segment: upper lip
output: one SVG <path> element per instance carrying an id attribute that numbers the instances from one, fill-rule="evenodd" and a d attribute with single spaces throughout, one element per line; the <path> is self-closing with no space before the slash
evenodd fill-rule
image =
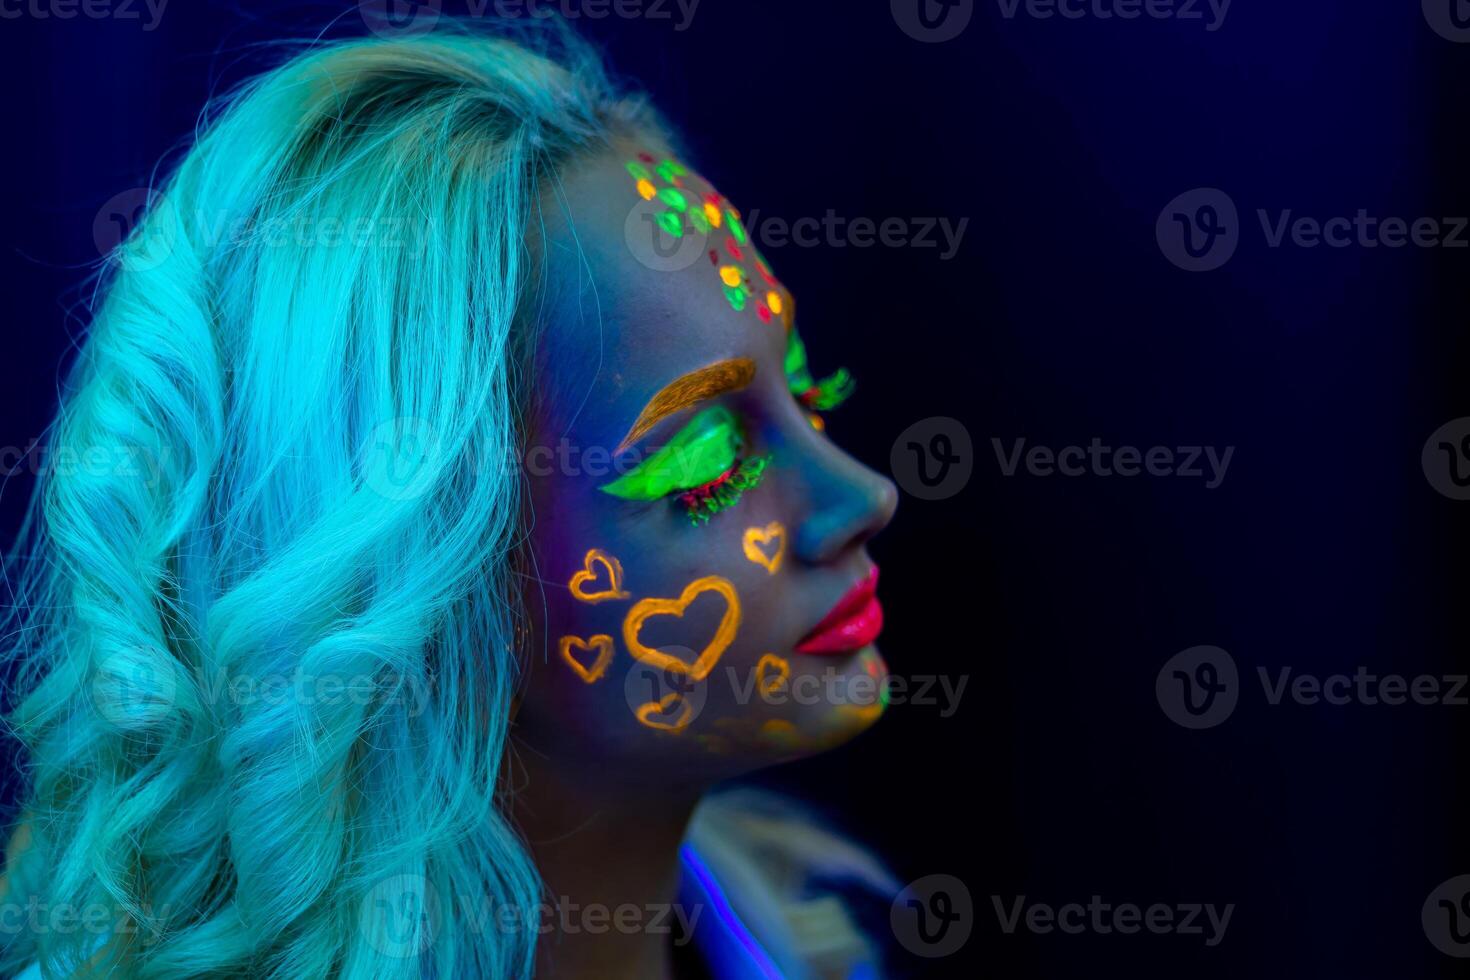
<path id="1" fill-rule="evenodd" d="M 794 648 L 800 653 L 838 653 L 859 649 L 874 641 L 882 626 L 882 609 L 876 597 L 879 569 L 875 566 L 842 596 L 830 611 Z"/>

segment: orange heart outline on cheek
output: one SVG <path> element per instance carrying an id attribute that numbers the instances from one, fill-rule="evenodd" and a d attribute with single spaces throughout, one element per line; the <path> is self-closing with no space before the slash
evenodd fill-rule
<path id="1" fill-rule="evenodd" d="M 786 548 L 786 530 L 779 521 L 774 521 L 763 527 L 750 527 L 743 533 L 743 552 L 747 559 L 766 568 L 769 574 L 774 575 L 781 565 Z M 760 546 L 769 542 L 773 539 L 778 539 L 779 543 L 774 556 L 768 556 Z"/>
<path id="2" fill-rule="evenodd" d="M 662 731 L 679 732 L 688 726 L 692 718 L 692 707 L 679 692 L 673 692 L 659 700 L 645 703 L 634 711 L 638 721 L 645 726 Z M 666 713 L 677 700 L 681 710 L 677 717 L 672 721 L 660 721 L 653 719 L 652 715 Z"/>
<path id="3" fill-rule="evenodd" d="M 569 588 L 573 596 L 582 601 L 594 604 L 609 600 L 629 598 L 629 593 L 623 590 L 623 570 L 619 560 L 600 549 L 594 548 L 588 551 L 584 559 L 584 568 L 575 573 L 569 582 Z M 589 593 L 582 590 L 585 584 L 596 580 L 598 577 L 592 566 L 599 562 L 609 570 L 609 588 L 603 591 Z"/>
<path id="4" fill-rule="evenodd" d="M 761 657 L 757 664 L 756 670 L 757 688 L 762 695 L 768 695 L 772 693 L 788 680 L 790 675 L 790 665 L 788 661 L 773 654 L 767 653 Z"/>
<path id="5" fill-rule="evenodd" d="M 612 660 L 614 651 L 614 642 L 611 636 L 604 634 L 598 634 L 585 641 L 579 637 L 569 635 L 561 638 L 559 645 L 560 656 L 568 663 L 582 680 L 589 685 L 600 679 L 605 673 Z M 600 651 L 589 668 L 585 667 L 573 656 L 572 649 L 573 645 L 587 651 L 596 648 Z"/>
<path id="6" fill-rule="evenodd" d="M 623 635 L 625 646 L 633 657 L 658 669 L 685 674 L 696 681 L 705 679 L 733 640 L 741 621 L 741 608 L 738 593 L 730 581 L 719 576 L 710 575 L 696 580 L 687 585 L 678 599 L 644 598 L 631 608 L 623 624 Z M 658 650 L 643 645 L 638 637 L 647 618 L 658 615 L 681 617 L 695 598 L 712 590 L 725 598 L 727 607 L 713 638 L 692 664 Z"/>

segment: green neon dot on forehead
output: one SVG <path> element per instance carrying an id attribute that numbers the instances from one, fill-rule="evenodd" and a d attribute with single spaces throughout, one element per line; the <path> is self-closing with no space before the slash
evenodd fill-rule
<path id="1" fill-rule="evenodd" d="M 746 305 L 746 293 L 740 286 L 726 286 L 724 290 L 727 299 L 734 310 L 738 312 L 743 310 Z"/>
<path id="2" fill-rule="evenodd" d="M 667 159 L 658 165 L 657 172 L 665 181 L 671 183 L 678 177 L 682 176 L 687 172 L 683 166 L 671 159 Z"/>
<path id="3" fill-rule="evenodd" d="M 634 179 L 643 180 L 650 179 L 651 175 L 650 171 L 641 163 L 637 161 L 631 161 L 626 164 L 626 168 L 629 173 Z"/>
<path id="4" fill-rule="evenodd" d="M 727 210 L 726 213 L 729 229 L 732 235 L 738 244 L 742 245 L 746 244 L 748 238 L 744 227 L 740 219 L 733 210 Z"/>
<path id="5" fill-rule="evenodd" d="M 684 194 L 676 188 L 665 188 L 659 191 L 659 198 L 675 210 L 682 213 L 688 210 L 688 201 Z"/>
<path id="6" fill-rule="evenodd" d="M 688 212 L 688 216 L 695 231 L 701 234 L 707 234 L 710 230 L 710 224 L 708 219 L 702 209 L 696 208 Z"/>
<path id="7" fill-rule="evenodd" d="M 683 236 L 683 228 L 679 213 L 672 211 L 666 211 L 659 214 L 657 218 L 660 227 L 672 237 L 679 238 Z"/>

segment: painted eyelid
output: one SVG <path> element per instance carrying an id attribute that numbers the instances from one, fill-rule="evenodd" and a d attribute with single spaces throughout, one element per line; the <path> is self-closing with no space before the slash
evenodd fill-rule
<path id="1" fill-rule="evenodd" d="M 664 446 L 632 470 L 607 484 L 600 486 L 600 490 L 613 496 L 631 500 L 654 500 L 713 481 L 731 469 L 737 461 L 741 439 L 738 421 L 728 409 L 715 405 L 699 413 Z"/>

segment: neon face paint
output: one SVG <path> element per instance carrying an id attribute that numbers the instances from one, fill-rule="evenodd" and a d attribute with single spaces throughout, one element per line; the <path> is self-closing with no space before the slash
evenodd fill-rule
<path id="1" fill-rule="evenodd" d="M 718 479 L 735 467 L 742 442 L 737 421 L 729 409 L 716 404 L 700 412 L 664 446 L 632 470 L 600 488 L 604 493 L 630 500 L 655 500 L 675 492 L 688 490 Z"/>
<path id="2" fill-rule="evenodd" d="M 594 604 L 610 600 L 628 599 L 630 594 L 622 589 L 623 571 L 620 561 L 600 549 L 589 549 L 584 558 L 584 568 L 575 573 L 568 584 L 572 595 L 581 601 Z M 602 585 L 601 570 L 607 571 L 606 586 Z"/>
<path id="3" fill-rule="evenodd" d="M 783 687 L 789 679 L 790 673 L 790 665 L 788 660 L 769 653 L 762 656 L 757 664 L 756 673 L 757 686 L 760 693 L 768 696 Z"/>
<path id="4" fill-rule="evenodd" d="M 755 364 L 753 360 L 741 357 L 719 361 L 681 376 L 663 387 L 653 396 L 620 442 L 616 451 L 621 452 L 639 440 L 662 419 L 683 409 L 719 395 L 742 390 L 750 384 L 755 375 Z"/>
<path id="5" fill-rule="evenodd" d="M 559 642 L 559 652 L 561 657 L 586 684 L 593 684 L 604 675 L 613 658 L 614 642 L 610 635 L 596 635 L 585 641 L 575 636 L 565 636 Z M 582 661 L 586 654 L 595 651 L 595 656 L 589 664 L 584 665 Z"/>
<path id="6" fill-rule="evenodd" d="M 786 549 L 787 537 L 784 525 L 778 521 L 773 521 L 763 527 L 750 527 L 744 533 L 742 543 L 743 553 L 747 559 L 766 568 L 768 574 L 774 575 L 780 568 Z"/>
<path id="7" fill-rule="evenodd" d="M 692 708 L 680 693 L 674 692 L 659 700 L 646 703 L 636 709 L 635 716 L 640 723 L 652 729 L 673 733 L 682 732 L 689 724 L 692 719 Z"/>
<path id="8" fill-rule="evenodd" d="M 682 189 L 688 170 L 676 160 L 665 159 L 650 170 L 651 154 L 640 152 L 638 160 L 627 162 L 626 168 L 635 181 L 637 192 L 645 201 L 657 199 L 668 208 L 655 217 L 664 233 L 675 239 L 682 238 L 687 230 L 706 237 L 721 229 L 725 231 L 723 248 L 734 264 L 720 267 L 719 248 L 709 250 L 711 261 L 719 271 L 723 293 L 732 310 L 739 313 L 753 306 L 760 322 L 769 326 L 788 304 L 776 292 L 781 287 L 759 254 L 746 255 L 746 249 L 756 253 L 738 211 L 713 190 L 692 197 Z M 753 303 L 749 275 L 744 264 L 748 258 L 753 259 L 768 289 Z M 773 295 L 779 296 L 774 304 L 770 299 Z M 668 186 L 658 187 L 659 181 Z"/>
<path id="9" fill-rule="evenodd" d="M 813 379 L 808 364 L 804 345 L 796 330 L 792 329 L 788 334 L 787 350 L 784 362 L 784 369 L 791 392 L 806 406 L 817 411 L 826 411 L 836 408 L 851 396 L 856 385 L 847 369 L 841 369 L 819 382 Z"/>
<path id="10" fill-rule="evenodd" d="M 624 644 L 633 657 L 657 669 L 686 675 L 697 682 L 706 678 L 733 641 L 740 625 L 742 614 L 739 596 L 733 584 L 723 577 L 711 575 L 692 581 L 676 599 L 646 598 L 635 604 L 624 620 L 623 629 Z M 724 598 L 726 608 L 714 635 L 692 663 L 643 644 L 640 635 L 644 624 L 650 617 L 663 616 L 682 618 L 690 605 L 698 596 L 711 593 Z"/>

